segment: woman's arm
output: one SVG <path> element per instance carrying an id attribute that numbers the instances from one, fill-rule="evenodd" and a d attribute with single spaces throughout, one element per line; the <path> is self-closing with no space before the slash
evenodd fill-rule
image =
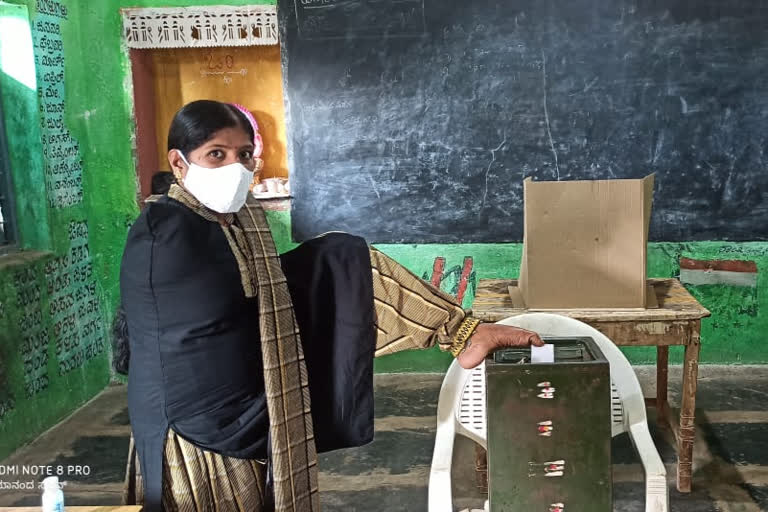
<path id="1" fill-rule="evenodd" d="M 373 278 L 377 336 L 375 356 L 416 348 L 423 349 L 438 344 L 442 350 L 451 351 L 463 367 L 470 368 L 478 365 L 490 351 L 505 346 L 543 345 L 538 335 L 532 332 L 513 327 L 482 323 L 468 316 L 454 298 L 413 274 L 404 267 L 376 249 L 370 248 Z"/>

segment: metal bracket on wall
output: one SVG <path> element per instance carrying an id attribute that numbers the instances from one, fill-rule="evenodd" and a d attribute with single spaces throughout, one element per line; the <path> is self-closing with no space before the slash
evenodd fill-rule
<path id="1" fill-rule="evenodd" d="M 219 47 L 268 45 L 278 44 L 278 37 L 276 7 L 272 5 L 236 7 L 225 6 L 170 8 L 129 8 L 121 10 L 123 21 L 123 37 L 128 47 L 133 49 Z"/>

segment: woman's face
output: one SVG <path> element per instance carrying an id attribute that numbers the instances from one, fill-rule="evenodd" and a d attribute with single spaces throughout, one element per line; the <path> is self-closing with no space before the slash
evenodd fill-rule
<path id="1" fill-rule="evenodd" d="M 208 141 L 185 156 L 190 163 L 195 163 L 206 168 L 216 168 L 235 163 L 240 163 L 253 173 L 256 163 L 253 155 L 254 145 L 248 133 L 238 127 L 232 127 L 223 129 L 215 133 Z M 188 168 L 178 150 L 171 150 L 167 156 L 172 170 L 178 181 L 182 182 L 186 175 Z"/>

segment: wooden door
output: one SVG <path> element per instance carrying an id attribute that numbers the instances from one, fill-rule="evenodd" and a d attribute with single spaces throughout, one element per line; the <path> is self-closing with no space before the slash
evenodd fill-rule
<path id="1" fill-rule="evenodd" d="M 149 181 L 155 172 L 169 169 L 167 158 L 167 133 L 174 114 L 185 104 L 195 100 L 208 99 L 241 104 L 252 112 L 258 123 L 264 145 L 262 178 L 277 177 L 288 178 L 284 107 L 279 45 L 247 47 L 131 50 L 133 71 L 139 165 L 139 177 L 142 199 L 149 194 Z"/>

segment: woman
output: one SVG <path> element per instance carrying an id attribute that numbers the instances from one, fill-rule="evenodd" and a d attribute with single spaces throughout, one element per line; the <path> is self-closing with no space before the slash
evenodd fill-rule
<path id="1" fill-rule="evenodd" d="M 246 117 L 234 106 L 212 101 L 197 101 L 184 106 L 173 119 L 168 139 L 168 159 L 176 180 L 167 195 L 147 206 L 130 229 L 122 263 L 121 291 L 130 337 L 129 412 L 145 485 L 145 510 L 218 511 L 319 511 L 316 452 L 370 442 L 373 433 L 372 356 L 439 344 L 467 368 L 476 366 L 497 346 L 543 345 L 537 334 L 506 326 L 482 323 L 467 316 L 453 298 L 421 280 L 359 238 L 337 232 L 319 237 L 278 258 L 263 211 L 247 191 L 260 162 L 254 151 L 254 130 Z"/>

